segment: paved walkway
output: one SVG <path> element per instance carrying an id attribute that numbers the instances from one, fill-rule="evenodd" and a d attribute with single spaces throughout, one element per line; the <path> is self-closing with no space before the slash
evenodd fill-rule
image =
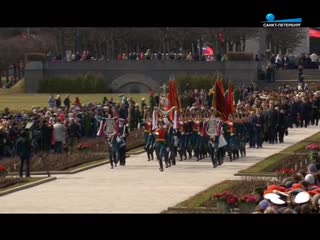
<path id="1" fill-rule="evenodd" d="M 145 153 L 131 157 L 127 161 L 127 166 L 113 169 L 106 165 L 72 175 L 57 175 L 58 179 L 49 183 L 0 197 L 0 213 L 7 213 L 158 213 L 166 209 L 223 180 L 236 178 L 233 174 L 252 165 L 266 157 L 275 153 L 319 131 L 320 127 L 299 128 L 289 129 L 289 136 L 284 139 L 286 143 L 273 145 L 265 144 L 263 149 L 247 149 L 247 158 L 242 158 L 233 162 L 226 162 L 217 168 L 213 169 L 209 158 L 197 162 L 193 159 L 181 162 L 163 172 L 159 172 L 157 161 L 147 161 Z"/>

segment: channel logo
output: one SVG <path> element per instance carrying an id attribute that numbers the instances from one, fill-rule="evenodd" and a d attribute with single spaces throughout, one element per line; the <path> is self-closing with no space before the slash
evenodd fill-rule
<path id="1" fill-rule="evenodd" d="M 283 19 L 279 20 L 275 20 L 275 15 L 271 13 L 268 13 L 266 16 L 266 20 L 268 21 L 263 21 L 263 27 L 300 27 L 302 23 L 302 18 Z"/>

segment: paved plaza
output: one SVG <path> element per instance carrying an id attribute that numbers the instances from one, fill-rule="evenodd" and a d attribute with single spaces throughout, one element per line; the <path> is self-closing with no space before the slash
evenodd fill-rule
<path id="1" fill-rule="evenodd" d="M 0 197 L 0 213 L 7 213 L 159 213 L 166 209 L 223 180 L 238 178 L 234 174 L 260 161 L 264 158 L 278 152 L 319 131 L 320 127 L 311 126 L 307 128 L 297 128 L 289 129 L 289 136 L 285 137 L 285 144 L 264 144 L 264 149 L 247 149 L 247 157 L 231 162 L 226 159 L 225 163 L 217 168 L 212 168 L 212 164 L 209 158 L 196 162 L 195 158 L 182 162 L 178 161 L 176 166 L 166 169 L 162 173 L 158 169 L 158 164 L 156 160 L 148 162 L 145 153 L 133 156 L 127 159 L 127 167 L 120 166 L 115 169 L 110 169 L 110 165 L 106 165 L 72 175 L 57 175 L 57 180 L 48 183 Z"/>

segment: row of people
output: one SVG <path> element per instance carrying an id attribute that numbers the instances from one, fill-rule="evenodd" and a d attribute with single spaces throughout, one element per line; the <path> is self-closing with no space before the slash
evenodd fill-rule
<path id="1" fill-rule="evenodd" d="M 166 119 L 156 122 L 148 115 L 144 124 L 145 132 L 145 148 L 147 155 L 149 161 L 154 159 L 154 151 L 160 164 L 160 170 L 163 171 L 163 158 L 167 167 L 176 164 L 176 157 L 181 161 L 195 157 L 197 161 L 210 156 L 214 168 L 222 164 L 226 155 L 228 155 L 230 161 L 246 156 L 246 151 L 245 147 L 248 137 L 246 129 L 246 122 L 242 119 L 233 119 L 225 122 L 214 113 L 210 118 L 209 115 L 200 116 L 200 114 L 195 116 L 185 116 L 181 115 L 175 125 Z"/>

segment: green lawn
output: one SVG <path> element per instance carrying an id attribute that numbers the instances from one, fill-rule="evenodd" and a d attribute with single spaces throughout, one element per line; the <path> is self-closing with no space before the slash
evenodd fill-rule
<path id="1" fill-rule="evenodd" d="M 23 111 L 30 111 L 32 108 L 32 106 L 43 107 L 48 107 L 48 102 L 49 94 L 22 94 L 0 91 L 0 111 L 3 111 L 4 108 L 8 106 L 11 112 Z M 73 103 L 76 96 L 79 97 L 81 103 L 86 104 L 90 102 L 93 103 L 101 103 L 105 95 L 109 100 L 112 96 L 115 101 L 120 102 L 119 94 L 70 94 L 70 98 Z M 126 94 L 127 97 L 132 97 L 137 103 L 141 104 L 141 98 L 145 98 L 148 102 L 148 93 L 144 94 Z M 60 94 L 63 100 L 66 95 L 64 94 Z M 54 97 L 58 94 L 55 92 Z"/>
<path id="2" fill-rule="evenodd" d="M 298 153 L 304 152 L 305 147 L 310 144 L 313 143 L 319 144 L 320 140 L 320 134 L 319 132 L 285 149 L 278 153 L 272 155 L 252 166 L 239 172 L 241 174 L 245 174 L 252 175 L 262 173 L 275 173 L 270 171 L 273 169 L 278 166 L 279 166 L 285 161 L 287 161 L 288 157 L 291 156 L 293 160 L 301 160 L 295 154 L 295 152 L 300 152 Z"/>
<path id="3" fill-rule="evenodd" d="M 5 107 L 9 107 L 12 112 L 31 111 L 33 105 L 42 108 L 48 106 L 48 99 L 50 94 L 27 94 L 23 93 L 24 91 L 24 81 L 22 80 L 10 89 L 6 89 L 0 88 L 0 113 Z M 120 102 L 121 98 L 119 97 L 119 93 L 115 94 L 104 94 L 98 93 L 100 94 L 69 94 L 71 102 L 74 102 L 75 97 L 79 97 L 81 103 L 86 104 L 90 102 L 96 104 L 101 103 L 104 97 L 111 98 L 112 96 L 115 102 Z M 133 97 L 136 103 L 141 103 L 141 98 L 145 98 L 147 105 L 149 100 L 149 96 L 148 92 L 143 94 L 125 94 L 128 98 Z M 53 93 L 52 94 L 55 98 L 59 94 L 62 99 L 62 103 L 67 94 Z"/>
<path id="4" fill-rule="evenodd" d="M 289 156 L 295 156 L 292 154 L 281 154 L 277 153 L 279 154 L 275 154 L 268 157 L 262 161 L 246 169 L 240 171 L 239 173 L 255 173 L 268 172 L 268 169 L 272 169 L 273 167 L 274 166 L 279 165 L 281 161 L 285 159 Z"/>

